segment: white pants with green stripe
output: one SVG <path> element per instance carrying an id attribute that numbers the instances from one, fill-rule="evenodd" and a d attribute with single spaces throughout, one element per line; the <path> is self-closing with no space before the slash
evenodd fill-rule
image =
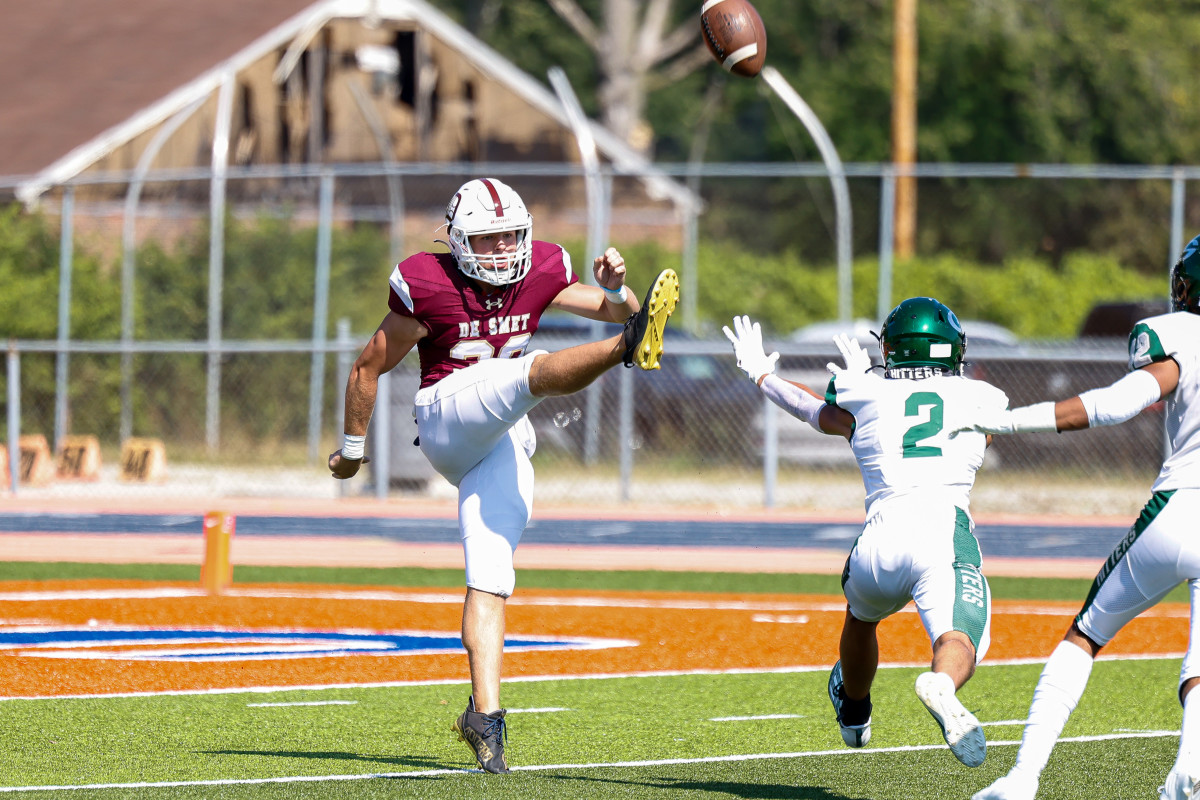
<path id="1" fill-rule="evenodd" d="M 1190 581 L 1191 611 L 1189 648 L 1183 662 L 1181 681 L 1200 676 L 1200 654 L 1196 636 L 1200 604 L 1200 534 L 1197 527 L 1200 516 L 1200 488 L 1155 492 L 1134 524 L 1120 541 L 1097 575 L 1082 609 L 1076 618 L 1076 624 L 1087 637 L 1102 646 L 1108 643 L 1122 627 L 1139 614 L 1153 606 L 1181 582 Z"/>
<path id="2" fill-rule="evenodd" d="M 847 560 L 841 583 L 852 615 L 863 622 L 877 622 L 901 610 L 912 599 L 931 642 L 953 629 L 967 634 L 976 648 L 976 663 L 982 660 L 990 644 L 990 589 L 980 570 L 981 556 L 968 512 L 947 503 L 931 504 L 927 498 L 896 498 L 887 502 L 867 521 Z"/>

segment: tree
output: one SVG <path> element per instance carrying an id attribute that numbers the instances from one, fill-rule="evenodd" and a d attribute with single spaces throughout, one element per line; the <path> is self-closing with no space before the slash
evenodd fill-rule
<path id="1" fill-rule="evenodd" d="M 1200 1 L 1114 0 L 1103 4 L 1090 0 L 920 0 L 918 11 L 917 162 L 982 163 L 1200 164 L 1200 110 L 1194 77 L 1200 70 Z M 477 21 L 476 33 L 539 79 L 553 65 L 564 67 L 587 113 L 635 138 L 641 119 L 653 129 L 652 158 L 658 162 L 687 161 L 707 118 L 713 126 L 702 157 L 708 161 L 817 161 L 820 153 L 804 129 L 758 81 L 728 76 L 707 56 L 699 39 L 698 3 L 678 0 L 548 0 L 544 3 L 504 3 L 497 0 L 439 0 L 445 6 L 467 7 L 466 17 Z M 1056 262 L 1073 249 L 1113 253 L 1125 261 L 1156 269 L 1168 256 L 1138 233 L 1160 218 L 1168 201 L 1157 186 L 1072 184 L 1025 186 L 989 181 L 963 186 L 922 182 L 919 253 L 953 251 L 995 263 L 1011 255 L 1046 255 Z M 890 161 L 895 0 L 754 0 L 768 32 L 768 61 L 801 94 L 824 124 L 845 163 Z M 779 248 L 781 240 L 763 236 L 764 209 L 751 218 L 758 225 L 745 228 L 748 246 Z M 875 231 L 856 225 L 856 251 L 875 242 Z M 708 89 L 713 81 L 721 85 L 716 113 Z M 872 209 L 878 201 L 868 194 L 854 200 Z M 793 219 L 786 224 L 791 239 L 800 228 Z M 762 187 L 745 189 L 752 199 L 763 195 Z M 786 207 L 784 198 L 773 198 L 773 208 Z"/>
<path id="2" fill-rule="evenodd" d="M 565 69 L 587 112 L 597 115 L 603 124 L 645 155 L 651 155 L 655 133 L 646 119 L 647 96 L 677 83 L 712 60 L 700 37 L 698 9 L 694 3 L 677 0 L 549 0 L 545 3 L 500 3 L 493 0 L 443 0 L 442 5 L 459 8 L 466 26 L 526 70 L 542 79 L 551 65 Z M 536 47 L 523 46 L 535 41 Z"/>
<path id="3" fill-rule="evenodd" d="M 599 26 L 576 0 L 548 0 L 551 7 L 575 32 L 595 55 L 599 74 L 598 98 L 603 124 L 642 152 L 648 152 L 653 141 L 653 134 L 644 121 L 647 92 L 663 85 L 671 85 L 711 60 L 701 41 L 694 6 L 689 3 L 687 16 L 681 20 L 681 4 L 670 0 L 603 0 Z"/>

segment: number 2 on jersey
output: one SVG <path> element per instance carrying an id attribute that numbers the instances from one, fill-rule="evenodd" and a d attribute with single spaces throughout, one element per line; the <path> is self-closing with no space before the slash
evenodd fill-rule
<path id="1" fill-rule="evenodd" d="M 916 392 L 908 397 L 905 403 L 905 417 L 924 416 L 922 409 L 928 408 L 928 420 L 914 425 L 905 432 L 902 442 L 902 458 L 917 458 L 942 456 L 942 451 L 940 447 L 918 444 L 923 440 L 928 439 L 938 434 L 943 428 L 943 418 L 944 402 L 940 396 L 933 392 Z"/>

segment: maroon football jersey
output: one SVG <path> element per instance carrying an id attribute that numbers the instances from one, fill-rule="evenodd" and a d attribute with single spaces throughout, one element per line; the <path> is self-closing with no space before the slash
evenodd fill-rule
<path id="1" fill-rule="evenodd" d="M 501 287 L 491 295 L 485 295 L 458 268 L 451 253 L 422 253 L 413 255 L 396 266 L 390 277 L 389 307 L 393 312 L 415 318 L 431 332 L 418 342 L 422 387 L 429 386 L 454 371 L 485 358 L 517 358 L 523 355 L 543 313 L 554 298 L 566 287 L 577 282 L 568 254 L 557 244 L 533 241 L 531 269 L 521 281 Z"/>

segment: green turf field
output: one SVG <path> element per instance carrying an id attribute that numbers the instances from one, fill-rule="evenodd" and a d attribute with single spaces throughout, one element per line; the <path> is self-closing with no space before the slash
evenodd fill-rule
<path id="1" fill-rule="evenodd" d="M 873 737 L 868 749 L 853 752 L 842 745 L 825 692 L 826 671 L 507 682 L 503 701 L 510 711 L 508 755 L 514 774 L 493 777 L 474 772 L 471 752 L 449 730 L 465 699 L 466 684 L 89 699 L 0 701 L 0 793 L 71 798 L 489 798 L 797 798 L 805 799 L 966 798 L 1010 767 L 1040 664 L 994 665 L 985 664 L 959 696 L 988 725 L 989 754 L 982 768 L 965 769 L 947 751 L 935 725 L 911 691 L 916 668 L 883 669 L 875 685 Z M 1098 662 L 1087 691 L 1044 775 L 1041 798 L 1151 798 L 1174 759 L 1181 714 L 1175 696 L 1179 659 Z M 789 591 L 772 576 L 608 575 L 548 572 L 523 575 L 525 585 L 564 588 L 591 586 L 734 591 Z M 237 580 L 408 585 L 458 585 L 458 572 L 406 570 L 246 570 L 238 570 Z M 0 578 L 135 577 L 146 579 L 194 579 L 174 568 L 4 564 Z M 1008 595 L 993 581 L 995 596 L 1082 599 L 1087 581 L 1013 581 Z M 793 591 L 836 592 L 836 579 L 788 577 Z"/>

